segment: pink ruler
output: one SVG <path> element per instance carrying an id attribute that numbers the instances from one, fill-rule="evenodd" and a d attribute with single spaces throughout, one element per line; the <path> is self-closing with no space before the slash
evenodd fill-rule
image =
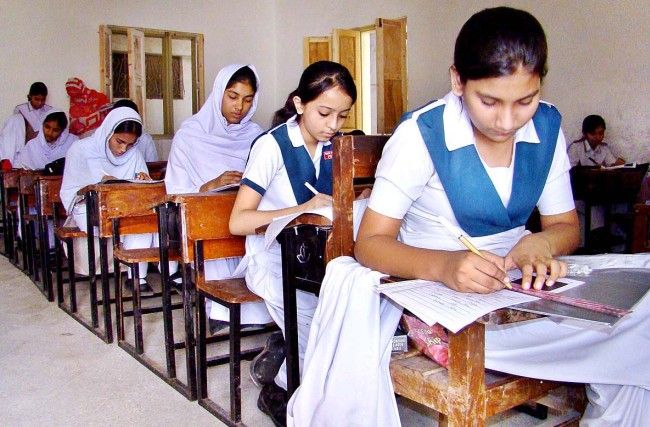
<path id="1" fill-rule="evenodd" d="M 631 311 L 585 299 L 572 297 L 546 291 L 530 289 L 528 290 L 522 289 L 520 285 L 513 283 L 511 290 L 517 292 L 543 299 L 586 309 L 591 311 L 598 312 L 618 317 L 622 317 L 631 312 Z"/>

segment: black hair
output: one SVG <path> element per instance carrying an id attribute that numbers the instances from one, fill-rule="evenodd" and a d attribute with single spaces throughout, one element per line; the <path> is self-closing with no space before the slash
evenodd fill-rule
<path id="1" fill-rule="evenodd" d="M 483 10 L 473 15 L 462 27 L 456 40 L 454 55 L 454 66 L 460 77 L 462 83 L 471 80 L 504 76 L 513 74 L 519 66 L 523 66 L 526 70 L 543 78 L 547 72 L 547 43 L 544 31 L 538 20 L 528 12 L 507 7 L 497 7 Z"/>
<path id="2" fill-rule="evenodd" d="M 48 94 L 48 89 L 46 85 L 42 82 L 34 82 L 30 87 L 29 91 L 28 96 L 33 96 L 40 95 L 47 96 Z"/>
<path id="3" fill-rule="evenodd" d="M 68 123 L 68 121 L 65 113 L 63 112 L 58 111 L 58 112 L 49 113 L 46 117 L 43 123 L 51 121 L 56 121 L 60 128 L 63 130 L 67 127 Z"/>
<path id="4" fill-rule="evenodd" d="M 597 128 L 601 127 L 606 128 L 605 120 L 601 116 L 597 115 L 589 115 L 584 118 L 582 125 L 582 132 L 584 136 L 588 133 L 593 133 Z"/>
<path id="5" fill-rule="evenodd" d="M 139 114 L 139 110 L 136 103 L 130 99 L 129 98 L 125 98 L 117 101 L 113 103 L 113 105 L 111 109 L 111 111 L 117 108 L 122 107 L 127 107 L 132 109 L 137 113 Z"/>
<path id="6" fill-rule="evenodd" d="M 134 134 L 138 139 L 142 134 L 142 125 L 140 122 L 132 120 L 125 120 L 117 125 L 112 133 L 125 133 Z"/>
<path id="7" fill-rule="evenodd" d="M 227 82 L 226 89 L 230 88 L 237 82 L 245 84 L 249 84 L 253 90 L 253 92 L 257 92 L 258 87 L 257 84 L 257 78 L 251 67 L 245 66 L 238 69 L 231 77 Z"/>
<path id="8" fill-rule="evenodd" d="M 352 98 L 352 103 L 356 102 L 357 94 L 356 86 L 352 77 L 348 69 L 341 64 L 329 61 L 319 61 L 309 65 L 303 72 L 297 89 L 290 93 L 285 103 L 284 107 L 274 113 L 273 120 L 273 127 L 284 122 L 297 113 L 294 105 L 293 98 L 298 95 L 303 105 L 315 99 L 324 92 L 334 87 L 340 87 L 342 91 Z"/>

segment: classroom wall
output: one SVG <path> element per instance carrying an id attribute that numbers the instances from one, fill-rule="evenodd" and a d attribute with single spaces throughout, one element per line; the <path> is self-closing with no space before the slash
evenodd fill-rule
<path id="1" fill-rule="evenodd" d="M 0 0 L 0 120 L 4 121 L 16 104 L 24 102 L 31 82 L 41 80 L 47 84 L 50 92 L 48 104 L 68 109 L 69 103 L 64 84 L 70 76 L 80 77 L 90 88 L 99 89 L 99 63 L 98 28 L 100 24 L 141 27 L 200 33 L 204 34 L 205 92 L 208 97 L 218 70 L 229 63 L 254 63 L 261 77 L 261 98 L 256 116 L 268 122 L 274 110 L 275 74 L 274 37 L 257 38 L 258 34 L 275 34 L 275 23 L 267 17 L 273 16 L 274 2 L 265 0 L 211 1 L 205 0 L 186 0 L 182 2 L 167 0 L 140 0 L 136 2 L 128 0 Z M 165 157 L 169 150 L 169 141 L 159 146 L 159 151 Z"/>
<path id="2" fill-rule="evenodd" d="M 409 107 L 413 108 L 449 91 L 448 68 L 451 62 L 455 37 L 463 22 L 473 13 L 483 8 L 505 3 L 531 11 L 546 29 L 550 48 L 549 73 L 543 88 L 544 98 L 556 104 L 563 114 L 564 129 L 569 141 L 579 137 L 582 118 L 591 113 L 603 114 L 608 124 L 608 138 L 615 152 L 633 161 L 650 161 L 650 113 L 645 99 L 650 90 L 650 82 L 646 75 L 650 67 L 650 9 L 632 0 L 609 1 L 605 0 L 554 0 L 541 2 L 530 0 L 500 2 L 484 0 L 383 0 L 252 0 L 228 1 L 188 0 L 180 8 L 175 0 L 144 0 L 136 2 L 121 0 L 26 0 L 20 1 L 0 0 L 0 117 L 8 115 L 15 104 L 24 101 L 30 82 L 42 79 L 51 89 L 51 105 L 68 107 L 64 84 L 70 76 L 80 77 L 91 87 L 97 88 L 99 80 L 97 28 L 101 24 L 156 28 L 203 33 L 205 37 L 205 62 L 206 96 L 220 67 L 231 62 L 255 63 L 261 78 L 261 99 L 255 119 L 263 126 L 269 125 L 272 113 L 295 87 L 302 69 L 302 36 L 329 34 L 334 27 L 345 28 L 363 26 L 374 22 L 375 18 L 408 16 L 408 87 Z"/>
<path id="3" fill-rule="evenodd" d="M 650 110 L 647 106 L 647 97 L 650 92 L 650 80 L 647 75 L 650 68 L 650 9 L 635 1 L 623 0 L 614 2 L 603 0 L 554 0 L 550 1 L 524 0 L 519 1 L 369 0 L 352 2 L 343 0 L 310 0 L 307 8 L 302 0 L 277 0 L 276 21 L 282 22 L 277 37 L 278 66 L 277 75 L 285 77 L 278 81 L 278 92 L 286 94 L 296 86 L 302 65 L 302 36 L 330 35 L 332 28 L 350 28 L 372 24 L 377 17 L 391 18 L 407 16 L 408 46 L 408 104 L 411 109 L 443 95 L 449 90 L 448 68 L 452 61 L 454 40 L 463 23 L 474 13 L 484 8 L 503 4 L 528 10 L 539 19 L 546 31 L 549 45 L 549 73 L 543 85 L 543 98 L 555 104 L 563 114 L 563 127 L 568 141 L 579 138 L 582 119 L 589 114 L 601 114 L 608 123 L 607 138 L 615 152 L 631 161 L 650 162 Z M 288 19 L 297 12 L 301 19 Z"/>

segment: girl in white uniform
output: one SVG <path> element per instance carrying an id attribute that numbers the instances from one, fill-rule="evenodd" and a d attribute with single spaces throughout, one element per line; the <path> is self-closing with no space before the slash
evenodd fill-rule
<path id="1" fill-rule="evenodd" d="M 376 173 L 376 182 L 358 234 L 354 253 L 361 264 L 389 275 L 438 281 L 461 292 L 489 293 L 502 289 L 507 281 L 505 270 L 521 269 L 525 288 L 541 289 L 567 274 L 567 265 L 553 257 L 572 252 L 579 243 L 578 222 L 571 195 L 566 145 L 560 126 L 560 115 L 553 106 L 539 101 L 542 76 L 546 75 L 546 38 L 539 22 L 526 12 L 504 7 L 477 12 L 463 27 L 456 41 L 454 64 L 450 69 L 452 93 L 406 116 L 386 146 Z M 309 337 L 302 382 L 287 408 L 290 422 L 296 425 L 400 425 L 389 373 L 390 341 L 402 309 L 372 291 L 380 275 L 344 257 L 329 265 Z M 650 418 L 650 373 L 647 354 L 650 301 L 647 297 L 632 313 L 610 330 L 594 330 L 547 319 L 486 328 L 486 368 L 542 379 L 591 383 L 588 389 L 589 404 L 582 422 L 587 425 L 641 425 Z M 442 216 L 468 233 L 487 259 L 471 253 L 441 226 L 436 216 Z M 541 213 L 542 232 L 531 234 L 524 229 L 525 222 L 536 205 Z M 636 264 L 647 267 L 648 256 Z"/>
<path id="2" fill-rule="evenodd" d="M 33 170 L 42 169 L 49 163 L 53 161 L 64 157 L 72 143 L 78 139 L 75 135 L 70 134 L 68 130 L 68 121 L 64 112 L 59 110 L 52 110 L 44 118 L 39 128 L 40 132 L 21 149 L 17 155 L 16 166 Z"/>
<path id="3" fill-rule="evenodd" d="M 220 70 L 214 82 L 213 89 L 199 112 L 184 122 L 174 137 L 169 156 L 165 179 L 167 194 L 193 193 L 207 191 L 228 184 L 239 183 L 253 140 L 263 132 L 262 128 L 251 120 L 257 108 L 259 79 L 253 65 L 232 64 Z M 246 303 L 241 308 L 241 325 L 257 325 L 270 323 L 271 319 L 263 303 Z M 231 278 L 241 258 L 231 258 L 207 262 L 205 266 L 207 279 Z M 229 314 L 227 308 L 215 302 L 208 301 L 206 307 L 213 332 L 222 325 L 227 325 Z M 176 266 L 169 270 L 174 271 Z"/>
<path id="4" fill-rule="evenodd" d="M 104 179 L 149 179 L 148 170 L 141 153 L 137 150 L 132 149 L 142 130 L 141 118 L 132 108 L 121 107 L 111 111 L 92 136 L 75 142 L 68 150 L 60 194 L 62 202 L 69 216 L 72 215 L 77 226 L 87 232 L 86 207 L 84 203 L 78 203 L 77 191 L 85 186 L 98 183 Z M 125 249 L 147 248 L 152 247 L 154 234 L 146 234 L 126 235 L 121 238 Z M 152 293 L 151 287 L 146 283 L 147 263 L 139 263 L 140 287 L 141 292 Z"/>
<path id="5" fill-rule="evenodd" d="M 327 61 L 313 63 L 304 70 L 298 87 L 285 106 L 285 112 L 289 119 L 257 139 L 252 148 L 231 216 L 230 231 L 237 235 L 246 235 L 246 256 L 247 260 L 246 281 L 249 288 L 264 299 L 272 318 L 284 332 L 281 262 L 279 243 L 275 242 L 269 249 L 265 248 L 263 235 L 256 235 L 256 229 L 271 222 L 276 217 L 324 206 L 331 205 L 332 178 L 331 171 L 332 150 L 330 140 L 343 125 L 356 98 L 356 88 L 348 70 L 340 64 Z M 284 423 L 285 403 L 282 397 L 286 384 L 286 369 L 284 365 L 275 378 L 275 383 L 265 384 L 257 405 L 277 423 Z M 317 301 L 314 295 L 298 291 L 297 297 L 299 353 L 303 356 L 309 327 Z M 315 196 L 304 184 L 309 183 L 319 191 Z"/>
<path id="6" fill-rule="evenodd" d="M 159 160 L 158 153 L 155 144 L 151 135 L 143 129 L 141 136 L 137 139 L 135 147 L 142 155 L 146 163 L 147 162 L 154 162 Z M 139 114 L 139 110 L 136 104 L 130 99 L 126 98 L 118 100 L 114 103 L 112 108 L 126 107 L 131 108 Z"/>

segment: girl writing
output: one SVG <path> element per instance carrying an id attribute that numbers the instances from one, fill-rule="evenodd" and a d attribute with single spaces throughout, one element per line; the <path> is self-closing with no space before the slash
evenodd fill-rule
<path id="1" fill-rule="evenodd" d="M 524 288 L 542 289 L 567 274 L 567 265 L 554 257 L 572 252 L 579 243 L 578 222 L 572 198 L 568 172 L 570 167 L 558 111 L 551 105 L 540 101 L 541 82 L 546 72 L 547 47 L 545 35 L 539 22 L 528 12 L 502 7 L 481 11 L 470 18 L 458 34 L 451 73 L 451 93 L 407 115 L 385 147 L 376 175 L 376 182 L 358 234 L 354 253 L 361 264 L 390 275 L 438 281 L 460 292 L 491 293 L 502 289 L 508 282 L 505 271 L 517 268 L 522 271 Z M 380 275 L 347 259 L 335 260 L 322 287 L 319 306 L 307 350 L 303 380 L 288 410 L 297 425 L 309 425 L 337 413 L 341 422 L 357 425 L 400 425 L 389 375 L 390 341 L 402 309 L 371 291 Z M 486 328 L 485 366 L 490 369 L 541 379 L 590 383 L 588 395 L 590 402 L 583 420 L 631 426 L 648 418 L 650 376 L 642 348 L 648 347 L 647 328 L 650 301 L 646 298 L 632 315 L 622 320 L 613 330 L 603 331 L 555 322 L 547 318 Z M 469 234 L 487 260 L 469 251 L 441 225 L 440 216 Z M 540 210 L 542 231 L 531 235 L 523 226 L 535 206 Z"/>
<path id="2" fill-rule="evenodd" d="M 304 70 L 297 89 L 293 93 L 283 112 L 285 121 L 256 140 L 252 148 L 230 220 L 230 229 L 233 234 L 246 235 L 246 250 L 248 261 L 246 281 L 249 288 L 264 299 L 269 312 L 277 324 L 284 330 L 280 245 L 276 243 L 266 250 L 263 236 L 256 235 L 256 228 L 271 222 L 275 217 L 331 205 L 332 179 L 331 161 L 332 153 L 330 140 L 342 127 L 356 99 L 356 87 L 348 70 L 340 64 L 327 61 L 312 63 Z M 268 349 L 276 355 L 262 354 L 250 365 L 253 379 L 264 385 L 258 400 L 258 407 L 270 416 L 276 424 L 284 422 L 286 407 L 286 369 L 282 368 L 273 381 L 273 377 L 277 371 L 277 362 L 283 359 L 280 339 L 278 345 Z M 317 299 L 314 295 L 297 291 L 299 349 L 301 358 L 304 352 L 306 340 Z M 307 188 L 306 182 L 318 190 L 315 195 Z M 275 369 L 264 366 L 267 361 L 275 365 Z"/>

